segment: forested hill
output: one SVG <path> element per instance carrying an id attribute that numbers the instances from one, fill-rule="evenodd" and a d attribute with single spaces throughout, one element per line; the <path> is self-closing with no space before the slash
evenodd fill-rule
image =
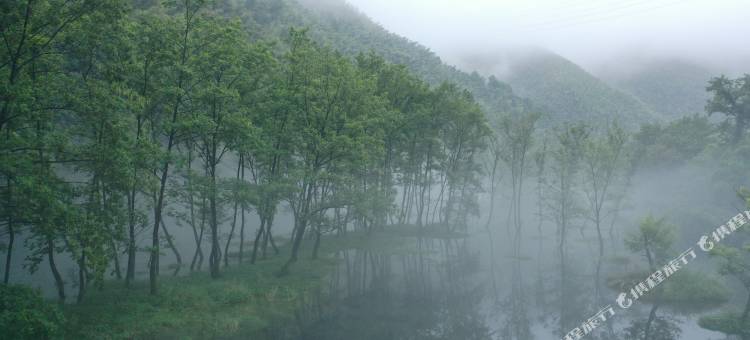
<path id="1" fill-rule="evenodd" d="M 533 99 L 534 103 L 543 107 L 545 112 L 559 120 L 584 119 L 597 121 L 608 120 L 615 118 L 629 125 L 637 125 L 644 122 L 657 120 L 662 117 L 632 95 L 613 88 L 570 61 L 551 52 L 540 50 L 534 50 L 508 58 L 508 75 L 504 78 L 520 96 Z"/>
<path id="2" fill-rule="evenodd" d="M 489 112 L 514 112 L 532 109 L 531 101 L 516 96 L 509 85 L 498 81 L 493 78 L 488 79 L 475 73 L 466 73 L 446 64 L 433 52 L 419 44 L 389 32 L 342 0 L 228 0 L 224 3 L 228 15 L 241 17 L 250 34 L 259 39 L 275 39 L 281 42 L 286 40 L 290 27 L 309 29 L 309 35 L 318 42 L 332 47 L 345 55 L 352 56 L 373 51 L 390 62 L 405 65 L 414 73 L 432 85 L 437 85 L 443 82 L 451 82 L 469 90 L 480 104 Z"/>
<path id="3" fill-rule="evenodd" d="M 699 113 L 704 112 L 706 103 L 709 98 L 709 94 L 706 90 L 709 81 L 716 73 L 708 69 L 690 62 L 675 60 L 656 60 L 637 66 L 633 69 L 619 72 L 603 71 L 602 78 L 615 87 L 635 96 L 645 103 L 653 110 L 661 113 L 669 118 L 679 118 Z M 608 67 L 609 71 L 618 68 Z"/>

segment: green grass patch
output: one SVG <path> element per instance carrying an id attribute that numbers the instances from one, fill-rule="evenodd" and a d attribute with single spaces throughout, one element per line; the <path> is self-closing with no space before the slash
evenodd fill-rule
<path id="1" fill-rule="evenodd" d="M 321 287 L 327 283 L 327 277 L 338 263 L 334 255 L 340 251 L 350 249 L 361 249 L 394 254 L 413 251 L 415 242 L 407 237 L 409 233 L 400 233 L 391 230 L 384 232 L 374 232 L 370 234 L 351 232 L 343 236 L 329 236 L 322 239 L 318 260 L 310 260 L 313 240 L 306 240 L 301 248 L 298 262 L 293 265 L 287 276 L 277 277 L 278 272 L 290 255 L 288 242 L 280 248 L 282 254 L 258 261 L 252 266 L 249 261 L 239 264 L 230 260 L 230 268 L 222 268 L 221 278 L 213 279 L 205 272 L 197 272 L 181 277 L 169 277 L 167 272 L 162 273 L 158 296 L 151 296 L 148 292 L 148 281 L 138 281 L 128 290 L 122 281 L 108 281 L 100 288 L 90 288 L 83 303 L 64 306 L 63 310 L 68 321 L 66 325 L 66 338 L 83 339 L 177 339 L 242 338 L 265 339 L 269 330 L 283 325 L 287 327 L 294 324 L 295 311 Z"/>

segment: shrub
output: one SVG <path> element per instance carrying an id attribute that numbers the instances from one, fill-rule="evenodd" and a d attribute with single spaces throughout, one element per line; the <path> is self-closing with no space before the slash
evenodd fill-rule
<path id="1" fill-rule="evenodd" d="M 39 291 L 28 287 L 9 285 L 0 285 L 0 338 L 7 339 L 52 339 L 61 337 L 64 318 L 58 307 L 54 304 L 44 300 Z"/>

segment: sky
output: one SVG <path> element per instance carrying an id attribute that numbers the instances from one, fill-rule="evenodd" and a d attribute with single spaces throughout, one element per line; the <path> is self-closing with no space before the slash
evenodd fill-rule
<path id="1" fill-rule="evenodd" d="M 668 58 L 681 56 L 696 62 L 742 67 L 739 61 L 748 61 L 750 56 L 750 0 L 477 0 L 346 0 L 351 4 L 390 31 L 423 44 L 451 63 L 459 65 L 467 59 L 513 48 L 534 46 L 548 49 L 588 68 L 600 67 L 622 57 L 653 56 Z"/>

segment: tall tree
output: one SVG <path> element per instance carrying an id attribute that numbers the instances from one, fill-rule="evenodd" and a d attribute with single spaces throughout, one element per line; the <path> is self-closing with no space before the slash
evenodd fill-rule
<path id="1" fill-rule="evenodd" d="M 601 300 L 601 272 L 605 248 L 602 228 L 611 210 L 617 207 L 617 201 L 624 189 L 622 181 L 627 174 L 627 158 L 624 154 L 627 137 L 625 132 L 616 123 L 607 127 L 602 136 L 593 136 L 584 144 L 583 161 L 583 188 L 588 204 L 588 216 L 595 226 L 599 245 L 595 279 L 595 290 L 597 299 Z M 608 204 L 612 207 L 604 207 Z"/>

